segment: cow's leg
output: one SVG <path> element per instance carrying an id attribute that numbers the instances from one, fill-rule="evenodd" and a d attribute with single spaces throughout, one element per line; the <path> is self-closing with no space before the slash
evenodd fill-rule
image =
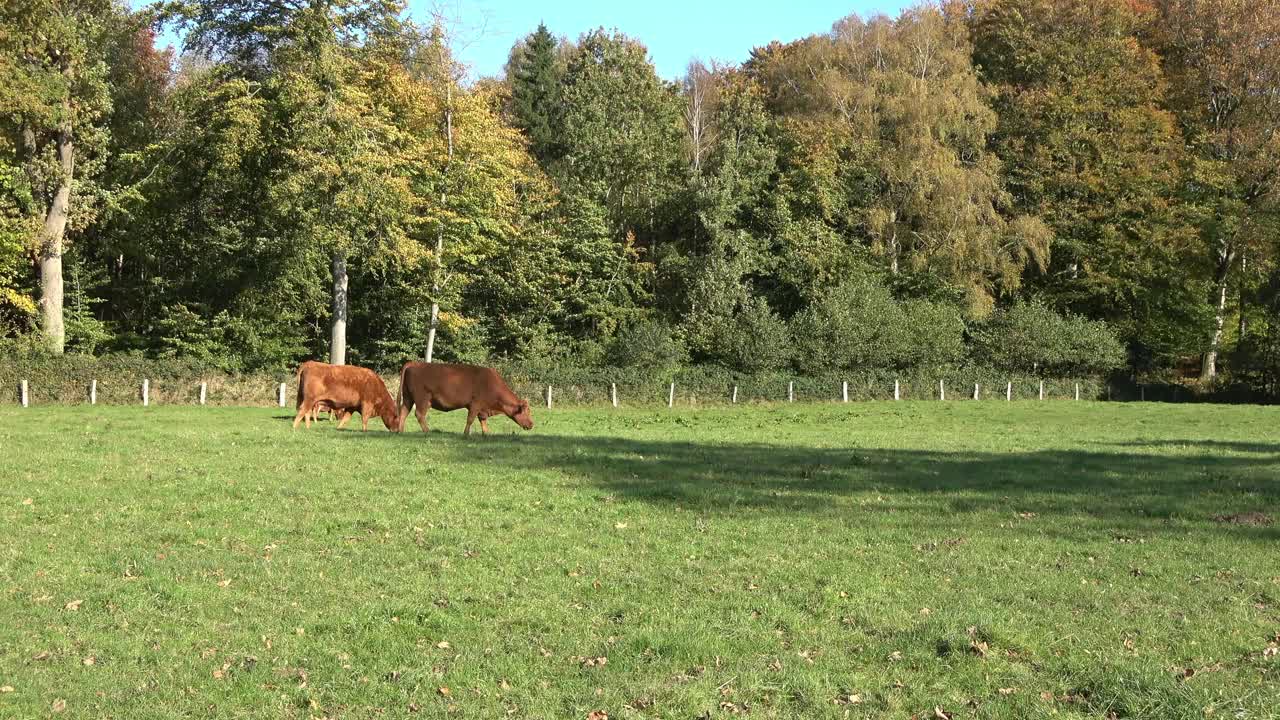
<path id="1" fill-rule="evenodd" d="M 399 427 L 403 430 L 405 421 L 406 421 L 411 408 L 412 400 L 407 398 L 406 401 L 411 404 L 404 404 L 398 407 L 399 423 Z"/>
<path id="2" fill-rule="evenodd" d="M 343 429 L 347 425 L 351 418 L 353 413 L 349 411 L 343 411 L 342 416 L 338 423 L 337 429 L 339 430 Z"/>
<path id="3" fill-rule="evenodd" d="M 293 429 L 296 429 L 305 417 L 309 420 L 309 416 L 307 414 L 309 411 L 309 407 L 305 401 L 299 405 L 298 410 L 292 425 Z"/>
<path id="4" fill-rule="evenodd" d="M 487 416 L 484 415 L 480 415 L 479 418 L 482 434 L 487 435 L 489 431 L 487 425 Z"/>
<path id="5" fill-rule="evenodd" d="M 464 435 L 470 435 L 472 425 L 477 416 L 477 412 L 469 408 L 466 423 L 464 430 Z"/>
<path id="6" fill-rule="evenodd" d="M 372 412 L 371 406 L 367 403 L 363 403 L 360 410 L 362 418 L 362 431 L 367 431 L 370 416 Z"/>
<path id="7" fill-rule="evenodd" d="M 423 432 L 425 433 L 429 432 L 428 415 L 430 407 L 429 403 L 416 405 L 415 414 L 417 419 Z"/>

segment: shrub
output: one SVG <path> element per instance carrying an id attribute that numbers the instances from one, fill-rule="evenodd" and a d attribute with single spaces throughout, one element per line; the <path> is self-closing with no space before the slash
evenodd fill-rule
<path id="1" fill-rule="evenodd" d="M 1018 304 L 996 313 L 986 322 L 974 330 L 971 356 L 974 362 L 1007 370 L 1054 375 L 1103 373 L 1123 366 L 1125 359 L 1124 347 L 1114 333 L 1105 323 L 1076 316 L 1063 316 L 1042 303 L 1034 301 Z"/>
<path id="2" fill-rule="evenodd" d="M 872 278 L 859 278 L 845 282 L 822 295 L 816 302 L 796 316 L 792 325 L 797 368 L 806 373 L 818 373 L 842 369 L 939 367 L 960 361 L 964 356 L 963 322 L 957 309 L 946 304 L 922 300 L 899 303 L 887 288 Z"/>
<path id="3" fill-rule="evenodd" d="M 671 326 L 659 320 L 643 320 L 626 325 L 612 340 L 606 357 L 609 363 L 618 367 L 631 368 L 670 369 L 686 364 L 688 360 L 688 353 L 682 341 L 675 336 Z"/>
<path id="4" fill-rule="evenodd" d="M 830 370 L 860 367 L 891 367 L 898 353 L 895 344 L 897 338 L 892 336 L 892 327 L 901 323 L 902 312 L 887 289 L 866 278 L 846 282 L 824 293 L 813 303 L 794 318 L 792 327 L 796 366 L 804 373 L 819 373 Z"/>
<path id="5" fill-rule="evenodd" d="M 778 369 L 787 366 L 792 355 L 790 334 L 786 323 L 771 310 L 763 298 L 751 297 L 733 317 L 731 321 L 723 325 L 719 339 L 722 359 L 733 369 L 748 372 L 758 372 Z"/>

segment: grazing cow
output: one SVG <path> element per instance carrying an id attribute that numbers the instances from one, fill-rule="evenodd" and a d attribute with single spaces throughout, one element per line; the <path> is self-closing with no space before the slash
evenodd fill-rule
<path id="1" fill-rule="evenodd" d="M 344 427 L 349 420 L 351 413 L 343 409 L 334 407 L 326 401 L 322 400 L 314 405 L 308 417 L 310 422 L 318 422 L 318 415 L 323 412 L 332 414 L 330 419 L 336 418 L 339 422 L 339 428 Z M 307 371 L 336 367 L 330 364 L 317 361 L 305 361 L 297 369 L 295 379 L 297 386 L 297 391 L 295 409 L 300 409 L 304 398 L 303 389 L 305 382 L 301 379 Z"/>
<path id="2" fill-rule="evenodd" d="M 430 409 L 450 411 L 466 407 L 468 414 L 464 434 L 469 434 L 474 420 L 478 418 L 483 433 L 488 434 L 487 417 L 503 413 L 527 431 L 533 427 L 529 403 L 516 395 L 494 369 L 474 365 L 410 362 L 403 366 L 400 376 L 400 389 L 398 393 L 399 421 L 402 428 L 410 410 L 416 408 L 416 415 L 423 432 L 428 432 L 427 414 Z"/>
<path id="3" fill-rule="evenodd" d="M 298 372 L 299 396 L 298 411 L 293 424 L 295 428 L 305 420 L 308 428 L 319 406 L 327 406 L 340 416 L 339 428 L 343 428 L 353 412 L 359 412 L 362 417 L 362 429 L 366 430 L 371 416 L 378 415 L 389 430 L 400 431 L 395 400 L 390 395 L 382 379 L 371 370 L 352 366 L 336 366 L 313 362 L 303 363 Z"/>

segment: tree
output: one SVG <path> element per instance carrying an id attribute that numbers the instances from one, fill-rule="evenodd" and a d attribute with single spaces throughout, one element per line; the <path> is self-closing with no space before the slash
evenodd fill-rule
<path id="1" fill-rule="evenodd" d="M 627 36 L 596 30 L 583 36 L 569 60 L 563 83 L 563 155 L 554 170 L 564 190 L 581 193 L 606 209 L 614 239 L 621 241 L 632 232 L 642 247 L 652 246 L 658 241 L 660 226 L 659 211 L 675 188 L 679 158 L 680 105 L 674 88 L 658 78 L 643 45 Z"/>
<path id="2" fill-rule="evenodd" d="M 1158 55 L 1141 43 L 1146 19 L 1126 0 L 1000 0 L 978 4 L 970 20 L 974 41 L 974 59 L 998 117 L 990 144 L 1003 163 L 1005 181 L 1017 211 L 1042 218 L 1054 232 L 1054 249 L 1049 270 L 1030 283 L 1038 295 L 1059 307 L 1116 323 L 1128 341 L 1137 344 L 1147 328 L 1167 322 L 1148 315 L 1148 309 L 1170 306 L 1147 295 L 1164 291 L 1167 281 L 1196 282 L 1182 221 L 1175 203 L 1181 148 L 1174 117 L 1163 107 L 1165 83 Z M 1135 346 L 1135 355 L 1152 351 Z M 1182 349 L 1196 350 L 1198 342 Z"/>
<path id="3" fill-rule="evenodd" d="M 1169 104 L 1177 116 L 1192 156 L 1184 194 L 1199 216 L 1198 229 L 1207 249 L 1212 285 L 1210 304 L 1214 313 L 1213 327 L 1202 362 L 1202 379 L 1212 383 L 1217 373 L 1217 357 L 1222 344 L 1231 280 L 1247 256 L 1256 258 L 1264 248 L 1261 216 L 1273 211 L 1280 200 L 1280 39 L 1280 3 L 1238 0 L 1204 3 L 1191 0 L 1158 0 L 1152 26 L 1155 45 L 1164 57 L 1169 86 Z"/>
<path id="4" fill-rule="evenodd" d="M 408 176 L 411 158 L 405 135 L 386 106 L 368 87 L 388 58 L 379 43 L 390 42 L 397 49 L 400 4 L 378 0 L 334 0 L 330 2 L 266 5 L 240 0 L 202 0 L 184 11 L 193 27 L 187 41 L 191 48 L 220 51 L 232 76 L 265 90 L 265 103 L 259 106 L 276 137 L 258 149 L 268 156 L 264 167 L 271 173 L 267 193 L 276 227 L 286 232 L 298 253 L 327 256 L 332 282 L 330 361 L 345 364 L 349 297 L 348 261 L 354 253 L 373 261 L 406 256 L 416 202 Z"/>
<path id="5" fill-rule="evenodd" d="M 513 50 L 513 61 L 510 73 L 512 114 L 516 125 L 529 137 L 531 152 L 545 166 L 557 159 L 561 151 L 558 127 L 562 115 L 561 88 L 560 83 L 565 69 L 557 54 L 558 42 L 541 22 L 537 29 Z"/>
<path id="6" fill-rule="evenodd" d="M 934 7 L 924 6 L 904 12 L 895 22 L 881 16 L 865 22 L 854 15 L 837 23 L 830 34 L 757 51 L 748 65 L 749 72 L 761 82 L 783 137 L 782 184 L 791 200 L 787 213 L 789 223 L 819 222 L 829 227 L 836 244 L 849 239 L 871 249 L 892 276 L 904 271 L 940 277 L 967 293 L 973 314 L 988 312 L 996 298 L 1017 292 L 1026 269 L 1047 264 L 1050 235 L 1038 218 L 1016 212 L 1002 183 L 998 158 L 986 150 L 988 137 L 996 125 L 996 115 L 986 106 L 971 60 L 971 50 L 964 24 Z M 791 233 L 785 236 L 804 238 L 812 232 Z M 847 247 L 834 254 L 847 257 L 852 249 Z"/>
<path id="7" fill-rule="evenodd" d="M 47 347 L 54 353 L 63 353 L 66 339 L 63 312 L 64 291 L 62 266 L 67 228 L 86 225 L 94 208 L 93 180 L 101 164 L 96 154 L 106 140 L 102 120 L 109 106 L 105 58 L 108 37 L 107 30 L 116 16 L 128 12 L 110 0 L 77 0 L 68 4 L 46 0 L 14 0 L 0 9 L 0 55 L 4 60 L 6 112 L 0 115 L 0 131 L 9 137 L 16 166 L 21 166 L 27 177 L 17 183 L 10 179 L 10 195 L 23 205 L 28 191 L 33 202 L 23 210 L 33 210 L 41 216 L 41 225 L 33 242 L 40 269 L 40 310 Z"/>

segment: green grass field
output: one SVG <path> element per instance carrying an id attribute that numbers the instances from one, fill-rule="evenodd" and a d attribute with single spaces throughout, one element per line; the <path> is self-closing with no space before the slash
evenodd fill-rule
<path id="1" fill-rule="evenodd" d="M 433 414 L 433 433 L 347 430 L 292 430 L 285 411 L 180 407 L 45 407 L 0 409 L 0 717 L 155 718 L 680 718 L 1029 718 L 1251 718 L 1280 717 L 1280 527 L 1255 514 L 1280 512 L 1280 409 L 1196 405 L 936 402 L 758 406 L 692 410 L 537 410 L 532 433 L 500 417 L 490 438 L 462 438 L 463 413 Z"/>

